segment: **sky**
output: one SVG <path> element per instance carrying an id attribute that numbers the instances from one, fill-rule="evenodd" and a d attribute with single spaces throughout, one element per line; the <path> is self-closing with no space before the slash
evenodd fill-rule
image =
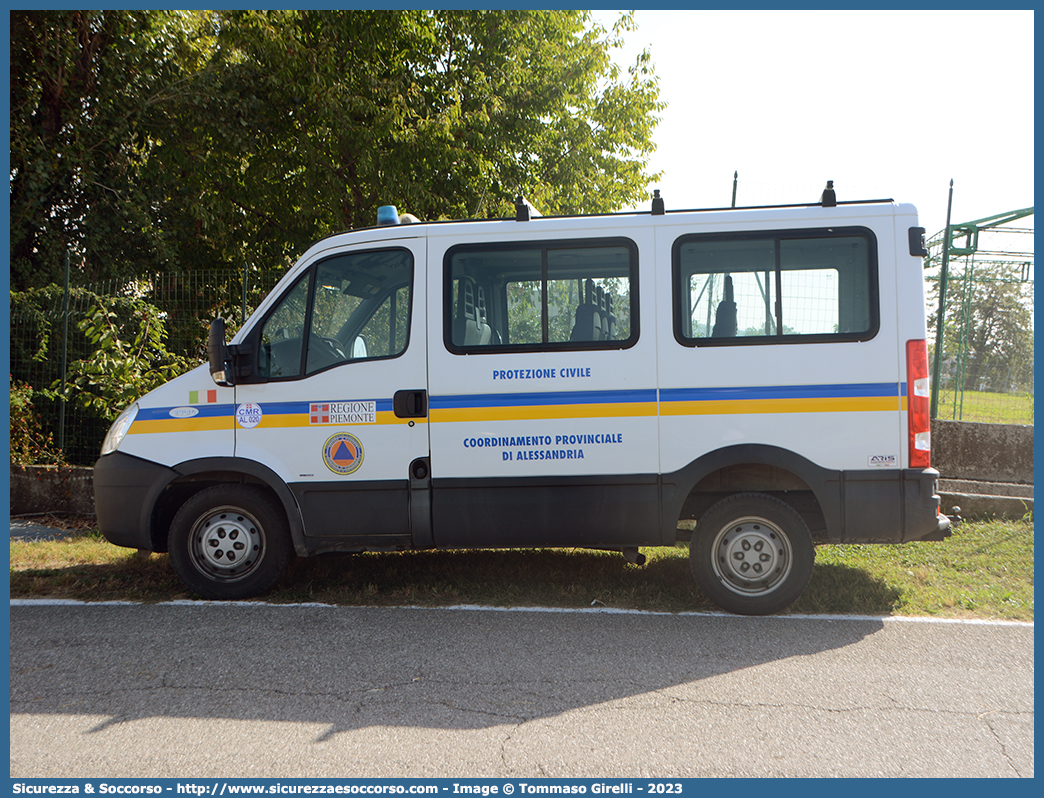
<path id="1" fill-rule="evenodd" d="M 737 205 L 817 202 L 828 179 L 834 181 L 838 200 L 891 199 L 916 205 L 929 237 L 945 228 L 949 180 L 954 180 L 953 223 L 970 221 L 1034 205 L 1034 44 L 1032 11 L 638 11 L 637 30 L 625 34 L 626 47 L 616 59 L 624 67 L 644 48 L 649 48 L 660 84 L 660 98 L 668 103 L 653 137 L 658 147 L 649 167 L 664 174 L 650 188 L 659 188 L 668 209 L 726 207 L 732 203 L 733 173 L 738 171 Z M 608 27 L 620 12 L 594 11 L 594 17 Z"/>

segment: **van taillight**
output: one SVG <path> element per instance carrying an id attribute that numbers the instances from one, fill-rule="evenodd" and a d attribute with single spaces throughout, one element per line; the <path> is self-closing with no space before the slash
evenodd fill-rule
<path id="1" fill-rule="evenodd" d="M 930 468 L 931 437 L 929 409 L 930 403 L 930 394 L 926 340 L 909 340 L 906 346 L 907 368 L 907 394 L 909 453 L 909 467 L 914 468 Z"/>

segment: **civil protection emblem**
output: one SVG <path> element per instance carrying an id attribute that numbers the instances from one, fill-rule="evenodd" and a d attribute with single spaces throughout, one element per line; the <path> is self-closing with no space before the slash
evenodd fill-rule
<path id="1" fill-rule="evenodd" d="M 339 475 L 348 475 L 353 473 L 361 467 L 364 455 L 363 447 L 360 441 L 354 436 L 348 433 L 337 433 L 326 440 L 323 449 L 323 460 L 328 469 Z"/>

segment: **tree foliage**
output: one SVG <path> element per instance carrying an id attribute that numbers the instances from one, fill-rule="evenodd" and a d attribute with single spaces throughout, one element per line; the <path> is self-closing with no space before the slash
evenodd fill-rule
<path id="1" fill-rule="evenodd" d="M 965 273 L 951 274 L 947 286 L 944 340 L 944 353 L 965 352 L 962 387 L 966 390 L 1008 392 L 1025 389 L 1033 383 L 1034 340 L 1032 306 L 1032 283 L 1024 281 L 1019 268 L 1013 265 L 998 264 L 969 264 Z M 938 306 L 938 283 L 932 288 L 930 301 Z M 942 376 L 957 378 L 956 365 L 951 358 L 950 373 Z M 929 316 L 929 328 L 934 330 L 937 323 L 935 313 Z"/>
<path id="2" fill-rule="evenodd" d="M 122 409 L 138 398 L 190 369 L 195 364 L 182 356 L 169 352 L 165 347 L 166 331 L 161 312 L 145 301 L 130 297 L 116 299 L 99 297 L 96 305 L 85 319 L 78 325 L 95 350 L 92 356 L 72 363 L 69 370 L 72 377 L 65 386 L 65 395 L 59 393 L 60 381 L 56 381 L 46 393 L 58 400 L 71 399 L 112 421 Z"/>
<path id="3" fill-rule="evenodd" d="M 22 288 L 60 281 L 64 252 L 72 251 L 90 278 L 120 276 L 154 264 L 162 258 L 152 198 L 142 180 L 141 169 L 150 149 L 148 117 L 159 85 L 171 82 L 175 66 L 165 50 L 163 30 L 166 14 L 116 11 L 11 11 L 11 160 L 10 175 L 12 288 Z"/>
<path id="4" fill-rule="evenodd" d="M 148 295 L 146 282 L 132 283 L 133 295 L 105 296 L 80 288 L 71 288 L 68 300 L 68 340 L 64 344 L 63 287 L 54 285 L 10 294 L 12 325 L 11 356 L 11 434 L 12 461 L 27 464 L 69 461 L 80 464 L 93 463 L 106 429 L 119 412 L 134 399 L 198 365 L 196 353 L 168 342 L 169 315 L 142 297 Z M 64 386 L 61 366 L 68 362 Z M 62 450 L 56 449 L 55 438 L 62 443 Z"/>
<path id="5" fill-rule="evenodd" d="M 648 195 L 647 163 L 661 101 L 648 53 L 643 53 L 627 74 L 616 69 L 610 57 L 634 23 L 624 14 L 612 32 L 594 25 L 585 11 L 232 11 L 224 12 L 12 11 L 11 244 L 13 289 L 56 281 L 63 248 L 71 248 L 95 280 L 153 271 L 240 267 L 245 260 L 269 268 L 283 268 L 289 256 L 328 232 L 374 224 L 377 206 L 388 203 L 427 219 L 506 215 L 521 192 L 545 213 L 608 212 Z"/>
<path id="6" fill-rule="evenodd" d="M 28 384 L 12 379 L 10 386 L 10 434 L 9 443 L 12 463 L 22 465 L 53 464 L 61 464 L 65 461 L 62 453 L 56 450 L 52 434 L 44 431 L 33 401 L 36 392 Z"/>

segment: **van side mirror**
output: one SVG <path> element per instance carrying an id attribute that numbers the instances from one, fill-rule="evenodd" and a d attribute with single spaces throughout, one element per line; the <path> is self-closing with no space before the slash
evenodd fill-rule
<path id="1" fill-rule="evenodd" d="M 225 322 L 223 318 L 219 317 L 213 320 L 209 328 L 208 345 L 209 368 L 212 378 L 217 385 L 226 386 L 233 384 L 229 350 L 225 342 Z"/>

